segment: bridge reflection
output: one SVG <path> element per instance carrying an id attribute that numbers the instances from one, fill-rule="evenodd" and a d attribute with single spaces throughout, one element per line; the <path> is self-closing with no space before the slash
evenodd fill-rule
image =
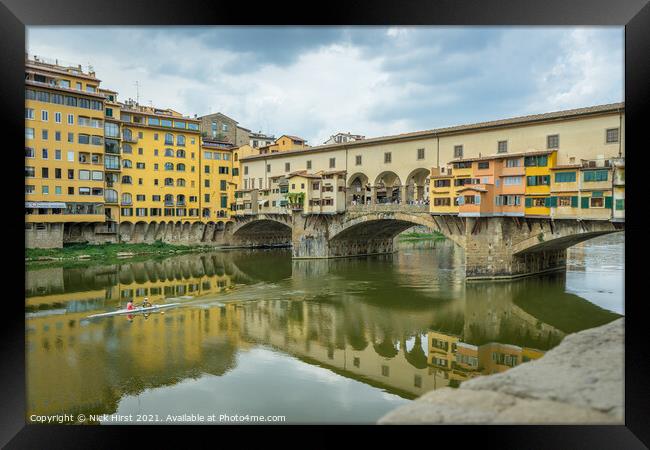
<path id="1" fill-rule="evenodd" d="M 458 257 L 441 251 L 440 260 L 421 260 L 422 255 L 394 254 L 392 268 L 381 257 L 346 261 L 326 260 L 320 265 L 292 263 L 288 251 L 265 252 L 237 252 L 179 256 L 158 261 L 76 269 L 46 269 L 29 272 L 27 287 L 27 409 L 30 413 L 114 413 L 121 398 L 209 374 L 219 376 L 237 369 L 237 354 L 262 345 L 367 384 L 410 399 L 442 386 L 454 386 L 467 378 L 501 371 L 539 357 L 559 342 L 566 333 L 603 324 L 618 316 L 565 291 L 563 275 L 550 276 L 497 284 L 465 284 L 442 270 L 434 282 L 417 271 L 422 265 L 446 267 Z M 234 298 L 219 305 L 208 301 L 129 322 L 123 316 L 91 321 L 82 320 L 90 314 L 114 306 L 125 296 L 159 299 L 186 294 L 218 300 Z"/>

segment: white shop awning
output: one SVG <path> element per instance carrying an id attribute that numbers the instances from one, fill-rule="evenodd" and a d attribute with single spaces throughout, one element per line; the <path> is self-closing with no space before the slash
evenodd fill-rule
<path id="1" fill-rule="evenodd" d="M 55 209 L 65 209 L 66 207 L 66 203 L 62 202 L 25 202 L 25 207 L 28 208 L 41 208 L 46 209 L 44 208 Z"/>
<path id="2" fill-rule="evenodd" d="M 268 199 L 264 199 L 266 200 L 260 200 L 258 201 L 258 205 L 263 206 L 267 205 L 268 203 Z"/>

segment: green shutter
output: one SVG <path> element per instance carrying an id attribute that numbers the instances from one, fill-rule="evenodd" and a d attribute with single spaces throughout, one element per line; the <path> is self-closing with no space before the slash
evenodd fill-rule
<path id="1" fill-rule="evenodd" d="M 553 207 L 557 207 L 557 197 L 555 196 L 551 196 L 553 197 L 549 197 L 550 201 L 550 206 Z"/>
<path id="2" fill-rule="evenodd" d="M 581 208 L 586 209 L 590 208 L 589 207 L 590 198 L 588 197 L 582 197 L 581 200 Z"/>
<path id="3" fill-rule="evenodd" d="M 576 208 L 578 207 L 578 196 L 572 196 L 571 199 L 571 207 Z"/>
<path id="4" fill-rule="evenodd" d="M 532 198 L 526 198 L 525 201 L 525 207 L 528 208 L 532 207 Z"/>
<path id="5" fill-rule="evenodd" d="M 612 209 L 612 196 L 608 196 L 606 197 L 605 198 L 605 208 Z"/>

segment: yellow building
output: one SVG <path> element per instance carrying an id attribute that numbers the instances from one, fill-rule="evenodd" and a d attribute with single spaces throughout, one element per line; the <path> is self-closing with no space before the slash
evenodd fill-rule
<path id="1" fill-rule="evenodd" d="M 25 63 L 26 100 L 25 105 L 25 196 L 26 230 L 34 230 L 34 234 L 28 234 L 28 245 L 32 238 L 45 247 L 60 246 L 63 234 L 63 224 L 67 222 L 104 222 L 104 112 L 105 96 L 98 91 L 100 82 L 93 71 L 83 72 L 80 67 L 66 67 L 53 63 L 27 59 Z"/>
<path id="2" fill-rule="evenodd" d="M 233 156 L 233 146 L 224 142 L 203 138 L 201 146 L 201 185 L 200 190 L 202 208 L 200 217 L 205 221 L 226 221 L 234 211 L 235 199 L 234 195 L 237 183 L 233 181 L 235 164 Z"/>
<path id="3" fill-rule="evenodd" d="M 453 177 L 450 172 L 442 173 L 440 169 L 436 168 L 432 168 L 429 187 L 430 191 L 429 199 L 430 201 L 430 212 L 437 214 L 458 214 L 459 208 L 456 199 L 456 188 Z"/>
<path id="4" fill-rule="evenodd" d="M 122 153 L 120 183 L 121 222 L 183 221 L 198 221 L 201 205 L 199 197 L 200 169 L 200 141 L 199 120 L 186 117 L 170 109 L 164 110 L 139 105 L 134 102 L 129 102 L 122 107 L 120 115 L 122 126 Z"/>
<path id="5" fill-rule="evenodd" d="M 524 160 L 526 184 L 525 195 L 525 215 L 546 217 L 550 216 L 551 201 L 551 168 L 556 165 L 557 157 L 557 150 L 546 150 L 537 152 L 528 152 Z M 553 146 L 553 143 L 548 146 Z"/>

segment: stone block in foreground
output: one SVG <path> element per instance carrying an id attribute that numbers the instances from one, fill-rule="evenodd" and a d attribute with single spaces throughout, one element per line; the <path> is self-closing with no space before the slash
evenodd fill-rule
<path id="1" fill-rule="evenodd" d="M 379 420 L 379 424 L 624 424 L 624 318 L 602 326 L 567 336 L 557 347 L 549 351 L 540 359 L 523 364 L 504 373 L 481 377 L 462 383 L 459 389 L 445 388 L 429 392 L 415 401 L 390 412 Z"/>

